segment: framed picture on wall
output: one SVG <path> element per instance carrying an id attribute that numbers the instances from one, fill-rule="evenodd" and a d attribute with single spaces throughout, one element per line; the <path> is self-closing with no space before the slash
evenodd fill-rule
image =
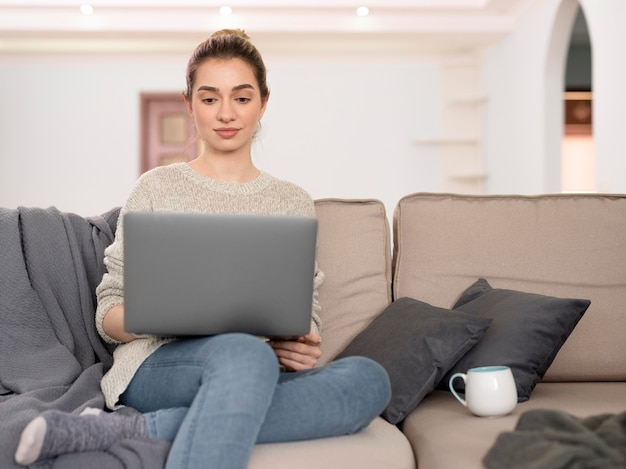
<path id="1" fill-rule="evenodd" d="M 195 134 L 195 128 L 186 108 L 182 95 L 178 93 L 164 92 L 166 93 L 141 93 L 140 97 L 141 103 L 141 144 L 140 167 L 141 173 L 155 167 L 182 161 L 189 161 L 196 155 Z"/>

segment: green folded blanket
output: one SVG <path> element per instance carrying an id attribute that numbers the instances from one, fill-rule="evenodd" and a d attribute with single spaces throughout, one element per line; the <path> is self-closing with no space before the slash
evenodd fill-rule
<path id="1" fill-rule="evenodd" d="M 586 418 L 578 418 L 561 411 L 539 409 L 528 411 L 522 414 L 514 431 L 501 433 L 482 461 L 488 469 L 611 469 L 626 468 L 626 413 L 598 415 Z"/>

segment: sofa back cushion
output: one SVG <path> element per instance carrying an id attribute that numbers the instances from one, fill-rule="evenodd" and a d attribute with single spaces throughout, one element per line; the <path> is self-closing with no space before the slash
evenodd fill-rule
<path id="1" fill-rule="evenodd" d="M 319 291 L 319 299 L 322 309 L 322 355 L 320 365 L 327 363 L 343 350 L 354 337 L 371 323 L 374 318 L 388 306 L 391 300 L 391 248 L 389 224 L 383 203 L 377 200 L 320 199 L 315 202 L 315 206 L 319 225 L 318 244 L 318 265 L 326 277 Z"/>
<path id="2" fill-rule="evenodd" d="M 545 381 L 626 380 L 626 341 L 623 337 L 626 327 L 626 195 L 568 194 L 533 196 L 472 196 L 419 193 L 406 196 L 400 200 L 394 214 L 394 298 L 408 296 L 442 307 L 452 307 L 462 292 L 480 277 L 486 278 L 494 288 L 504 288 L 566 298 L 582 298 L 591 300 L 591 305 L 563 346 L 545 375 Z"/>

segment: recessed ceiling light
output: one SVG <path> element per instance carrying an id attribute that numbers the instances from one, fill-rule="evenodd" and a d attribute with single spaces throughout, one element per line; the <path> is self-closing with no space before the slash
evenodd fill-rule
<path id="1" fill-rule="evenodd" d="M 363 17 L 368 16 L 369 14 L 369 8 L 365 6 L 363 6 L 358 8 L 357 7 L 356 13 L 358 16 Z"/>
<path id="2" fill-rule="evenodd" d="M 223 16 L 227 16 L 231 15 L 233 11 L 231 7 L 227 6 L 222 6 L 220 9 L 220 14 Z"/>
<path id="3" fill-rule="evenodd" d="M 91 15 L 94 13 L 94 9 L 92 5 L 88 4 L 84 4 L 80 6 L 80 10 L 83 15 Z"/>

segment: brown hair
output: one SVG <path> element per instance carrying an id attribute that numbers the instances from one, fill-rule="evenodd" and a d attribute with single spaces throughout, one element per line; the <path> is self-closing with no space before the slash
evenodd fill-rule
<path id="1" fill-rule="evenodd" d="M 186 73 L 187 89 L 184 95 L 190 102 L 192 95 L 192 89 L 195 79 L 196 71 L 203 62 L 210 59 L 228 59 L 237 58 L 242 60 L 252 67 L 260 90 L 261 98 L 265 101 L 269 96 L 269 90 L 266 80 L 266 68 L 262 58 L 259 52 L 251 42 L 249 37 L 244 30 L 238 29 L 224 29 L 215 32 L 206 40 L 196 47 L 189 60 Z"/>

